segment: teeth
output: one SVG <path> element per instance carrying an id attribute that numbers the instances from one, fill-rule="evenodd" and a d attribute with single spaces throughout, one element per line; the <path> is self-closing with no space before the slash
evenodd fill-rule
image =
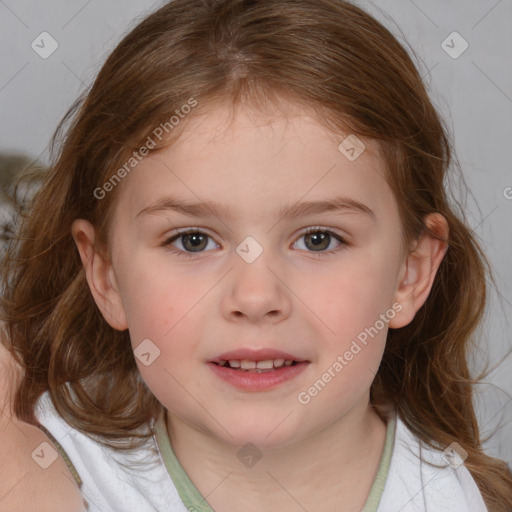
<path id="1" fill-rule="evenodd" d="M 218 364 L 221 366 L 230 367 L 235 369 L 250 370 L 270 370 L 274 368 L 280 368 L 284 366 L 290 366 L 293 364 L 293 360 L 276 359 L 272 360 L 257 361 L 241 360 L 220 360 Z"/>
<path id="2" fill-rule="evenodd" d="M 269 369 L 273 368 L 273 360 L 267 360 L 263 361 L 258 361 L 256 367 L 256 368 L 261 369 Z"/>

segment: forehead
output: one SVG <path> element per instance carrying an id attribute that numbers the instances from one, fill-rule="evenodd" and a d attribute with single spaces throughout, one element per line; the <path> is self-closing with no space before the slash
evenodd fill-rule
<path id="1" fill-rule="evenodd" d="M 322 199 L 335 193 L 347 195 L 356 200 L 364 200 L 377 206 L 394 200 L 385 179 L 384 164 L 376 141 L 358 138 L 347 131 L 335 134 L 318 121 L 310 112 L 292 105 L 288 109 L 271 112 L 247 108 L 236 110 L 220 104 L 185 120 L 186 124 L 176 141 L 166 148 L 144 158 L 125 180 L 119 202 L 124 215 L 134 216 L 149 203 L 166 194 L 187 198 L 189 202 L 216 200 L 229 206 L 236 212 L 244 212 L 253 217 L 271 211 L 271 205 L 278 207 L 283 203 L 297 202 L 302 198 L 309 201 Z M 355 152 L 363 151 L 356 159 L 348 150 L 355 143 Z"/>

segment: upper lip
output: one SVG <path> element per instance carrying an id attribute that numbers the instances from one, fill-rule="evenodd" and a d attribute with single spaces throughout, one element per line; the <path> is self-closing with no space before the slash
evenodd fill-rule
<path id="1" fill-rule="evenodd" d="M 290 360 L 297 362 L 302 362 L 307 360 L 288 353 L 270 348 L 260 349 L 254 349 L 243 348 L 227 352 L 226 352 L 217 357 L 210 360 L 209 362 L 218 363 L 222 360 L 223 361 L 243 360 L 250 361 L 262 361 L 279 359 Z"/>

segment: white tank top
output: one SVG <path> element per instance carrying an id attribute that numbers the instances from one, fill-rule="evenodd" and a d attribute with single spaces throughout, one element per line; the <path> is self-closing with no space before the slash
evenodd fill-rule
<path id="1" fill-rule="evenodd" d="M 62 448 L 76 470 L 81 481 L 81 491 L 88 508 L 88 512 L 187 512 L 211 510 L 210 506 L 198 504 L 191 508 L 184 504 L 167 468 L 161 453 L 162 438 L 172 453 L 163 418 L 153 425 L 154 435 L 145 448 L 124 453 L 105 447 L 70 426 L 57 414 L 47 392 L 38 401 L 35 411 L 37 420 L 53 437 Z M 392 443 L 386 443 L 392 450 L 383 490 L 377 505 L 363 510 L 380 512 L 488 512 L 478 488 L 470 473 L 457 457 L 457 450 L 444 452 L 427 447 L 410 432 L 396 414 L 392 421 L 393 430 L 388 429 L 388 436 L 392 436 Z M 433 467 L 426 462 L 430 462 L 440 467 Z"/>

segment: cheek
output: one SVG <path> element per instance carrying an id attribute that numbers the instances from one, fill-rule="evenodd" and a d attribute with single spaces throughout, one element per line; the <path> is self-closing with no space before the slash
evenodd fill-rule
<path id="1" fill-rule="evenodd" d="M 396 315 L 392 306 L 384 305 L 382 299 L 369 287 L 353 283 L 346 293 L 338 291 L 338 300 L 325 303 L 322 317 L 333 331 L 327 336 L 319 337 L 323 342 L 319 349 L 319 357 L 314 374 L 307 386 L 300 390 L 302 394 L 297 396 L 298 401 L 315 415 L 317 410 L 319 415 L 327 415 L 329 419 L 334 421 L 341 411 L 348 411 L 368 392 L 376 375 L 384 353 L 389 322 Z"/>
<path id="2" fill-rule="evenodd" d="M 127 278 L 124 280 L 123 293 L 125 309 L 132 340 L 135 345 L 143 339 L 148 338 L 153 338 L 165 344 L 167 338 L 171 336 L 182 321 L 193 312 L 195 306 L 203 293 L 197 283 L 191 283 L 190 278 L 175 269 L 149 264 L 146 259 L 146 265 L 138 265 L 134 261 L 126 274 Z"/>
<path id="3" fill-rule="evenodd" d="M 383 260 L 370 253 L 366 254 L 359 253 L 357 258 L 346 258 L 341 265 L 326 270 L 324 276 L 320 271 L 312 278 L 300 278 L 297 288 L 305 299 L 303 301 L 316 316 L 316 322 L 320 327 L 321 331 L 326 334 L 325 339 L 330 340 L 335 345 L 345 340 L 354 338 L 366 328 L 370 328 L 393 304 L 395 289 L 395 274 Z"/>
<path id="4" fill-rule="evenodd" d="M 396 314 L 393 304 L 395 287 L 394 272 L 390 267 L 390 255 L 386 258 L 378 257 L 378 251 L 359 251 L 356 258 L 346 257 L 337 270 L 332 270 L 324 276 L 317 274 L 314 280 L 310 280 L 309 295 L 313 301 L 307 305 L 317 314 L 319 348 L 317 370 L 303 396 L 302 404 L 310 400 L 314 407 L 329 408 L 329 404 L 335 403 L 340 406 L 338 410 L 347 410 L 368 391 L 375 377 L 383 355 L 389 323 Z"/>
<path id="5" fill-rule="evenodd" d="M 193 330 L 193 323 L 186 313 L 190 310 L 189 302 L 177 293 L 160 293 L 153 289 L 149 297 L 141 290 L 138 299 L 130 303 L 131 313 L 128 320 L 132 347 L 137 365 L 142 378 L 155 396 L 166 408 L 172 411 L 182 409 L 187 406 L 187 393 L 183 393 L 185 386 L 188 390 L 190 380 L 197 357 L 197 341 L 199 337 Z"/>
<path id="6" fill-rule="evenodd" d="M 138 367 L 143 379 L 154 394 L 164 404 L 169 404 L 169 397 L 177 397 L 183 395 L 183 389 L 179 383 L 185 383 L 193 370 L 192 366 L 197 362 L 197 344 L 201 338 L 200 331 L 201 320 L 198 316 L 200 310 L 197 306 L 198 302 L 207 291 L 208 287 L 206 282 L 204 291 L 197 284 L 191 285 L 190 279 L 178 272 L 163 271 L 155 265 L 146 264 L 140 266 L 132 264 L 123 283 L 123 295 L 132 346 Z"/>
<path id="7" fill-rule="evenodd" d="M 390 247 L 389 252 L 372 250 L 358 252 L 357 258 L 347 258 L 337 272 L 331 272 L 330 279 L 321 279 L 313 285 L 312 296 L 317 297 L 315 305 L 324 326 L 328 326 L 327 335 L 323 338 L 325 342 L 318 367 L 320 372 L 315 376 L 308 389 L 304 389 L 301 404 L 311 403 L 307 407 L 328 409 L 330 404 L 335 403 L 339 405 L 339 410 L 346 410 L 356 403 L 369 389 L 378 370 L 384 351 L 389 323 L 394 317 L 400 306 L 394 303 L 394 297 L 397 273 L 395 248 Z"/>

